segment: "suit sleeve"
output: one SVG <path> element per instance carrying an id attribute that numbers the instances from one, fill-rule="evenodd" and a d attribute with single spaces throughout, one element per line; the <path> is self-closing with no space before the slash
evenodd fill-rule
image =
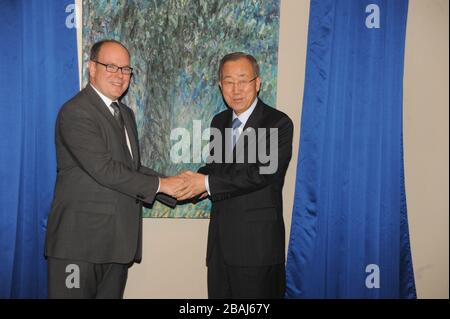
<path id="1" fill-rule="evenodd" d="M 146 175 L 151 176 L 161 177 L 165 177 L 166 176 L 153 170 L 149 168 L 144 166 L 140 166 L 139 168 L 139 172 Z"/>
<path id="2" fill-rule="evenodd" d="M 252 192 L 265 187 L 270 184 L 284 178 L 285 173 L 292 155 L 292 147 L 293 125 L 291 120 L 287 117 L 284 117 L 274 126 L 278 128 L 278 164 L 274 173 L 270 174 L 261 174 L 260 168 L 265 166 L 258 161 L 252 164 L 246 163 L 240 163 L 221 164 L 219 169 L 213 169 L 215 166 L 207 166 L 199 171 L 209 174 L 209 184 L 211 192 L 211 198 L 213 201 L 222 200 L 227 198 Z M 269 143 L 273 143 L 273 136 L 268 135 L 266 138 L 266 147 L 269 147 Z"/>
<path id="3" fill-rule="evenodd" d="M 178 201 L 174 198 L 168 195 L 161 193 L 160 193 L 156 195 L 156 200 L 172 208 L 176 207 L 177 202 Z M 146 175 L 151 176 L 161 177 L 165 177 L 165 176 L 149 168 L 144 166 L 140 166 L 139 171 L 140 172 Z"/>
<path id="4" fill-rule="evenodd" d="M 131 170 L 121 162 L 113 160 L 102 135 L 102 131 L 100 125 L 94 121 L 88 114 L 79 108 L 69 108 L 60 113 L 58 129 L 63 143 L 80 167 L 96 181 L 103 186 L 117 191 L 151 204 L 154 201 L 159 182 L 158 177 L 144 174 Z"/>

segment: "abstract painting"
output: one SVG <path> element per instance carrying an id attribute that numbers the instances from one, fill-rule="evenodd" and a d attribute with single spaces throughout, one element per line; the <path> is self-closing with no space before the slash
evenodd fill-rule
<path id="1" fill-rule="evenodd" d="M 139 136 L 142 164 L 166 175 L 174 175 L 183 170 L 196 170 L 203 165 L 197 160 L 208 141 L 193 133 L 193 126 L 201 126 L 201 132 L 208 127 L 213 116 L 226 108 L 219 90 L 217 73 L 220 60 L 227 53 L 241 51 L 254 55 L 260 64 L 262 83 L 260 98 L 268 104 L 275 106 L 276 99 L 279 21 L 279 0 L 150 0 L 146 1 L 130 0 L 101 0 L 95 1 L 83 0 L 83 42 L 84 84 L 87 82 L 86 66 L 89 59 L 90 46 L 96 41 L 107 38 L 121 41 L 130 50 L 133 74 L 128 92 L 122 101 L 135 111 Z M 209 218 L 210 203 L 208 199 L 195 204 L 187 203 L 172 209 L 156 202 L 151 209 L 145 209 L 144 217 Z M 171 155 L 171 148 L 178 142 L 171 139 L 171 132 L 178 127 L 190 132 L 191 145 L 185 145 L 190 151 L 190 161 L 176 162 Z M 192 147 L 196 143 L 200 143 L 202 147 Z"/>

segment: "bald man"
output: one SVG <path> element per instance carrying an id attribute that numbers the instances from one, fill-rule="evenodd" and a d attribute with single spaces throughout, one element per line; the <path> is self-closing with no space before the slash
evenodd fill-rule
<path id="1" fill-rule="evenodd" d="M 179 177 L 164 178 L 158 173 L 140 164 L 138 135 L 133 111 L 119 101 L 128 88 L 133 71 L 128 50 L 123 44 L 114 40 L 104 40 L 94 44 L 91 49 L 89 65 L 89 84 L 79 93 L 63 105 L 58 115 L 56 126 L 57 178 L 51 212 L 48 220 L 45 251 L 48 258 L 49 283 L 49 298 L 122 298 L 127 279 L 128 269 L 133 263 L 141 261 L 142 203 L 152 204 L 157 199 L 173 208 L 177 200 L 167 195 L 173 195 L 176 187 L 181 181 Z"/>

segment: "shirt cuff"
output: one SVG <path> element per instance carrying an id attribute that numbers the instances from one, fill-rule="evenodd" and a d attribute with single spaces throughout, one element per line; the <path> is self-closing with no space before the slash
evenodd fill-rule
<path id="1" fill-rule="evenodd" d="M 207 191 L 209 196 L 211 196 L 209 185 L 209 175 L 206 175 L 205 178 L 205 187 Z"/>
<path id="2" fill-rule="evenodd" d="M 158 179 L 158 187 L 156 193 L 159 193 L 160 187 L 161 182 L 159 176 Z"/>

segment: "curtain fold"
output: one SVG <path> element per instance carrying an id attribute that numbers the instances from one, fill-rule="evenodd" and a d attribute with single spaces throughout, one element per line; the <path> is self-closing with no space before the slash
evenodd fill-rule
<path id="1" fill-rule="evenodd" d="M 2 24 L 0 31 L 0 50 L 2 57 L 0 61 L 0 104 L 1 108 L 0 129 L 0 298 L 45 298 L 47 294 L 46 262 L 44 256 L 44 242 L 47 217 L 51 203 L 56 172 L 56 162 L 54 142 L 54 125 L 57 113 L 61 105 L 79 90 L 76 42 L 76 30 L 72 27 L 73 15 L 73 0 L 47 1 L 5 0 L 0 3 L 0 20 Z"/>
<path id="2" fill-rule="evenodd" d="M 402 127 L 402 104 L 404 49 L 408 0 L 319 0 L 312 0 L 310 7 L 306 72 L 296 186 L 286 269 L 287 273 L 287 298 L 416 298 L 408 231 L 403 170 Z"/>

